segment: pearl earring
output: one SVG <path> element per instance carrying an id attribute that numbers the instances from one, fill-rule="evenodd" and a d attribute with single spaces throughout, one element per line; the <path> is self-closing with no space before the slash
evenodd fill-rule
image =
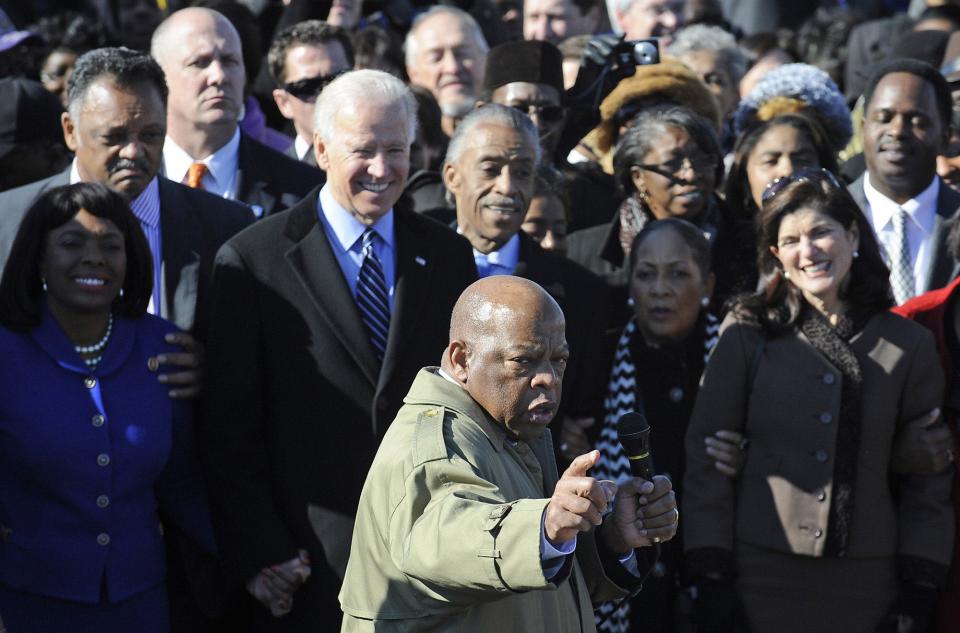
<path id="1" fill-rule="evenodd" d="M 703 308 L 708 307 L 710 303 L 710 298 L 705 296 L 701 298 L 700 303 Z"/>
<path id="2" fill-rule="evenodd" d="M 858 250 L 854 250 L 852 256 L 855 259 L 859 257 L 859 252 Z"/>
<path id="3" fill-rule="evenodd" d="M 631 307 L 635 306 L 635 302 L 633 298 L 632 297 L 628 297 L 627 300 L 627 305 Z"/>
<path id="4" fill-rule="evenodd" d="M 45 278 L 41 278 L 43 292 L 47 292 L 48 288 Z"/>
<path id="5" fill-rule="evenodd" d="M 783 277 L 787 279 L 791 278 L 790 277 L 789 273 L 786 271 L 783 272 Z"/>

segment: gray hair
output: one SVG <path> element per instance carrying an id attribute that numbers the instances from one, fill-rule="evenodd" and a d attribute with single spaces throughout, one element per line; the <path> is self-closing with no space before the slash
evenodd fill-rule
<path id="1" fill-rule="evenodd" d="M 667 50 L 668 55 L 678 58 L 688 54 L 702 51 L 716 53 L 719 62 L 726 68 L 728 73 L 735 84 L 739 83 L 748 68 L 748 60 L 737 44 L 735 37 L 727 31 L 717 26 L 702 24 L 696 24 L 681 29 L 674 34 L 674 38 Z"/>
<path id="2" fill-rule="evenodd" d="M 324 88 L 316 100 L 314 114 L 314 131 L 328 143 L 335 137 L 337 112 L 359 103 L 370 103 L 392 107 L 402 107 L 407 122 L 408 144 L 415 140 L 417 125 L 417 102 L 412 92 L 403 82 L 392 75 L 379 70 L 363 69 L 348 72 L 340 76 Z"/>
<path id="3" fill-rule="evenodd" d="M 106 47 L 92 50 L 80 56 L 76 61 L 73 72 L 68 82 L 67 92 L 68 98 L 68 111 L 76 122 L 83 99 L 91 85 L 102 77 L 111 77 L 114 83 L 122 88 L 144 85 L 152 86 L 165 104 L 168 96 L 168 89 L 162 69 L 152 57 L 142 52 L 120 47 Z"/>
<path id="4" fill-rule="evenodd" d="M 484 125 L 499 125 L 519 131 L 530 145 L 535 148 L 536 163 L 539 164 L 541 157 L 541 150 L 538 132 L 531 119 L 524 113 L 514 108 L 496 104 L 485 104 L 470 113 L 458 124 L 450 141 L 444 161 L 444 165 L 457 163 L 467 147 L 467 141 L 474 128 Z"/>
<path id="5" fill-rule="evenodd" d="M 472 37 L 474 44 L 482 54 L 487 54 L 489 47 L 483 33 L 475 19 L 468 13 L 458 8 L 445 5 L 435 5 L 417 17 L 408 32 L 404 42 L 405 64 L 409 67 L 415 65 L 419 44 L 416 38 L 416 33 L 423 23 L 433 16 L 445 13 L 458 19 Z"/>

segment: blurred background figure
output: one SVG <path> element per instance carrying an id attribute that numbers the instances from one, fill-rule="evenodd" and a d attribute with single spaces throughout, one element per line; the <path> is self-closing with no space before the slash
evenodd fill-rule
<path id="1" fill-rule="evenodd" d="M 426 11 L 415 20 L 408 33 L 404 44 L 406 68 L 411 83 L 423 86 L 432 91 L 443 113 L 443 130 L 448 136 L 452 134 L 456 123 L 472 110 L 480 93 L 488 45 L 477 23 L 470 15 L 459 9 L 439 4 Z"/>
<path id="2" fill-rule="evenodd" d="M 42 61 L 39 78 L 46 88 L 60 99 L 65 108 L 67 104 L 67 85 L 77 58 L 83 53 L 107 45 L 107 36 L 101 25 L 85 15 L 73 12 L 66 12 L 52 15 L 41 19 L 30 27 L 30 30 L 42 38 L 46 44 L 47 52 Z"/>
<path id="3" fill-rule="evenodd" d="M 627 40 L 635 40 L 655 37 L 660 39 L 661 46 L 665 47 L 669 45 L 673 35 L 683 24 L 685 0 L 616 0 L 615 11 L 617 25 Z"/>
<path id="4" fill-rule="evenodd" d="M 555 45 L 568 38 L 583 35 L 593 35 L 603 32 L 606 19 L 601 0 L 523 0 L 523 39 L 545 41 Z"/>
<path id="5" fill-rule="evenodd" d="M 71 156 L 65 144 L 60 119 L 63 109 L 58 99 L 39 82 L 22 78 L 1 78 L 0 83 L 0 192 L 50 176 L 63 170 L 70 162 Z"/>
<path id="6" fill-rule="evenodd" d="M 569 211 L 569 200 L 566 183 L 562 174 L 547 166 L 541 166 L 535 177 L 530 203 L 521 228 L 527 234 L 545 250 L 565 254 Z"/>

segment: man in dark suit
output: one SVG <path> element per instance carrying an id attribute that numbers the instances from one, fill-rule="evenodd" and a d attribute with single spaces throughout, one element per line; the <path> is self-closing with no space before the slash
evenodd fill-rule
<path id="1" fill-rule="evenodd" d="M 456 202 L 457 229 L 472 245 L 476 264 L 480 278 L 498 274 L 512 274 L 537 282 L 557 301 L 566 316 L 570 353 L 561 412 L 555 417 L 554 437 L 558 440 L 558 455 L 566 462 L 589 449 L 583 429 L 590 425 L 599 408 L 607 369 L 596 355 L 600 324 L 598 318 L 604 284 L 591 272 L 560 255 L 543 250 L 532 238 L 520 230 L 532 194 L 535 169 L 541 155 L 537 129 L 526 115 L 513 108 L 497 104 L 488 104 L 466 116 L 457 128 L 449 146 L 443 170 L 444 183 Z"/>
<path id="2" fill-rule="evenodd" d="M 288 208 L 324 179 L 322 172 L 269 148 L 242 133 L 238 125 L 242 107 L 245 78 L 240 39 L 231 23 L 221 14 L 206 8 L 187 8 L 174 13 L 156 29 L 151 44 L 151 53 L 164 70 L 170 90 L 166 139 L 163 152 L 163 173 L 167 178 L 202 188 L 221 197 L 244 202 L 260 217 Z"/>
<path id="3" fill-rule="evenodd" d="M 168 340 L 184 347 L 184 354 L 169 354 L 161 360 L 175 369 L 165 375 L 173 397 L 195 398 L 200 390 L 202 353 L 196 340 L 204 340 L 209 324 L 213 258 L 224 241 L 251 223 L 254 218 L 247 207 L 158 177 L 166 122 L 166 86 L 161 68 L 148 55 L 126 49 L 106 48 L 89 52 L 77 60 L 68 89 L 69 107 L 62 119 L 64 139 L 76 156 L 69 168 L 56 175 L 0 194 L 0 271 L 5 265 L 21 221 L 35 199 L 50 188 L 83 181 L 104 182 L 122 193 L 130 202 L 152 249 L 154 269 L 154 291 L 149 310 L 175 323 L 185 332 L 168 336 Z M 191 587 L 206 615 L 214 615 L 221 610 L 216 564 L 199 556 L 191 544 L 168 531 L 171 616 L 177 630 L 194 631 L 188 623 L 203 619 L 188 594 Z"/>
<path id="4" fill-rule="evenodd" d="M 958 272 L 957 264 L 947 246 L 947 237 L 960 205 L 960 195 L 942 182 L 936 173 L 936 158 L 946 147 L 949 138 L 952 107 L 950 91 L 946 81 L 934 67 L 916 60 L 898 59 L 882 65 L 869 80 L 864 93 L 865 113 L 863 125 L 864 153 L 867 171 L 849 186 L 849 190 L 870 221 L 887 256 L 895 298 L 898 304 L 927 291 L 945 286 Z"/>
<path id="5" fill-rule="evenodd" d="M 384 430 L 397 412 L 417 371 L 434 360 L 445 345 L 449 315 L 459 294 L 476 276 L 469 245 L 446 227 L 412 212 L 400 197 L 409 171 L 409 147 L 414 138 L 416 107 L 412 94 L 399 80 L 378 70 L 348 72 L 326 87 L 316 102 L 315 150 L 328 181 L 288 211 L 262 221 L 227 242 L 218 255 L 214 275 L 214 314 L 218 328 L 211 340 L 200 453 L 208 479 L 217 537 L 233 577 L 271 610 L 258 609 L 255 630 L 338 631 L 341 616 L 337 596 L 349 551 L 354 516 L 364 478 Z M 271 593 L 278 585 L 296 592 Z"/>
<path id="6" fill-rule="evenodd" d="M 319 20 L 307 20 L 282 30 L 273 40 L 268 55 L 269 71 L 277 86 L 272 95 L 281 114 L 292 122 L 296 132 L 295 144 L 286 151 L 287 155 L 316 167 L 316 158 L 313 151 L 313 116 L 316 97 L 327 83 L 353 66 L 353 51 L 347 32 L 337 27 Z"/>

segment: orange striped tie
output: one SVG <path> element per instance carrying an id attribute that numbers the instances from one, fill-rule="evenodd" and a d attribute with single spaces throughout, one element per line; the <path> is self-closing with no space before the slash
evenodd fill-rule
<path id="1" fill-rule="evenodd" d="M 208 168 L 206 164 L 201 162 L 195 162 L 190 165 L 188 170 L 186 184 L 192 188 L 202 188 L 202 181 L 204 176 L 207 172 Z"/>

